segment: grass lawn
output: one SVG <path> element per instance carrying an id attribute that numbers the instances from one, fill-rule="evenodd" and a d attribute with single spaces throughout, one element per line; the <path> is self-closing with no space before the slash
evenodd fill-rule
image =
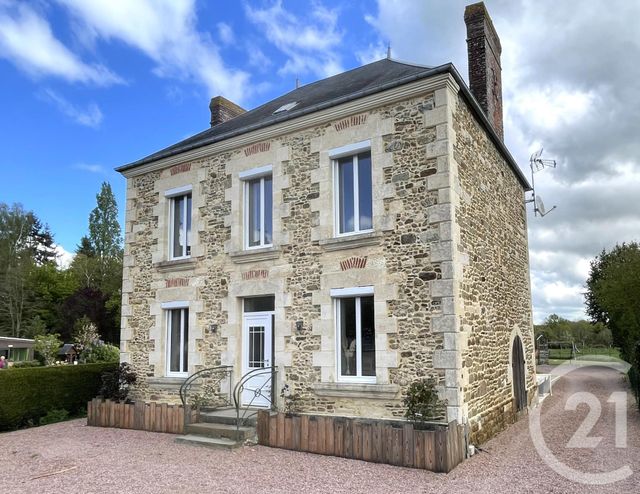
<path id="1" fill-rule="evenodd" d="M 579 352 L 576 357 L 576 360 L 603 361 L 620 358 L 619 351 L 617 348 L 600 347 L 587 347 L 583 348 L 579 348 Z M 549 364 L 554 365 L 560 364 L 565 361 L 573 358 L 572 350 L 568 347 L 563 348 L 549 348 Z"/>

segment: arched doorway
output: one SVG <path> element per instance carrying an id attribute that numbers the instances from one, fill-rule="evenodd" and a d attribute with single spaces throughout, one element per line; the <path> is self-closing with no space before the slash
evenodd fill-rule
<path id="1" fill-rule="evenodd" d="M 512 351 L 512 376 L 513 388 L 516 410 L 518 412 L 524 409 L 527 405 L 527 395 L 525 379 L 525 362 L 522 347 L 522 342 L 520 337 L 516 335 L 513 342 Z"/>

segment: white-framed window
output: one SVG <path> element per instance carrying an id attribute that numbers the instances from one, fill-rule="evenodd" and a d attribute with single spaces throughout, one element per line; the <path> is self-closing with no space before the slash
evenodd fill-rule
<path id="1" fill-rule="evenodd" d="M 337 236 L 369 231 L 373 230 L 373 213 L 372 167 L 370 145 L 370 141 L 365 141 L 330 151 L 329 156 L 333 160 L 334 174 L 334 194 L 335 232 Z"/>
<path id="2" fill-rule="evenodd" d="M 191 235 L 192 217 L 192 199 L 191 186 L 187 186 L 170 190 L 165 192 L 165 196 L 169 197 L 170 203 L 169 238 L 169 259 L 181 259 L 191 257 L 192 233 Z"/>
<path id="3" fill-rule="evenodd" d="M 349 382 L 361 382 L 376 383 L 375 333 L 374 300 L 372 287 L 358 287 L 360 288 L 332 290 L 331 294 L 334 299 L 336 328 L 337 356 L 337 371 L 338 381 Z"/>
<path id="4" fill-rule="evenodd" d="M 268 247 L 273 244 L 273 201 L 272 168 L 270 165 L 240 173 L 240 179 L 244 181 L 244 243 L 246 249 Z"/>
<path id="5" fill-rule="evenodd" d="M 167 353 L 166 360 L 167 364 L 166 369 L 166 375 L 171 376 L 180 377 L 188 375 L 188 354 L 189 332 L 189 311 L 188 307 L 180 307 L 176 308 L 171 308 L 166 310 L 167 320 L 167 343 L 166 347 Z"/>

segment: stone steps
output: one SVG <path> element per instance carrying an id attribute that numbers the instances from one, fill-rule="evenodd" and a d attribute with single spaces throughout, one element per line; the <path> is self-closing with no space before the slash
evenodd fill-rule
<path id="1" fill-rule="evenodd" d="M 241 426 L 243 427 L 236 427 L 236 425 L 220 423 L 214 423 L 200 422 L 202 423 L 191 424 L 186 427 L 186 434 L 203 436 L 215 438 L 226 438 L 242 442 L 255 436 L 256 432 L 255 427 Z"/>
<path id="2" fill-rule="evenodd" d="M 177 438 L 175 442 L 221 449 L 233 449 L 241 446 L 247 441 L 255 441 L 256 434 L 257 409 L 242 409 L 239 416 L 244 417 L 241 427 L 237 427 L 237 413 L 234 407 L 223 409 L 200 411 L 200 421 L 186 426 L 184 435 Z"/>
<path id="3" fill-rule="evenodd" d="M 229 408 L 212 411 L 205 411 L 200 413 L 200 422 L 214 423 L 236 425 L 237 418 L 236 415 L 236 410 L 233 408 Z M 257 409 L 248 409 L 245 414 L 241 409 L 241 418 L 243 413 L 245 418 L 243 424 L 255 426 L 257 422 Z"/>
<path id="4" fill-rule="evenodd" d="M 216 438 L 190 434 L 180 436 L 175 439 L 176 443 L 180 443 L 206 447 L 210 448 L 230 450 L 243 446 L 243 442 L 239 442 L 228 438 Z"/>

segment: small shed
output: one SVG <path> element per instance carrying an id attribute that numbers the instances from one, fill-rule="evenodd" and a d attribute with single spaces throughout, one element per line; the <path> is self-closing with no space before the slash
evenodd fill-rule
<path id="1" fill-rule="evenodd" d="M 0 356 L 5 356 L 6 359 L 11 362 L 18 362 L 30 360 L 33 360 L 34 356 L 33 354 L 34 340 L 32 339 L 5 337 L 0 337 Z"/>
<path id="2" fill-rule="evenodd" d="M 72 363 L 77 360 L 78 356 L 78 352 L 73 344 L 64 344 L 58 352 L 58 359 L 63 360 L 69 363 Z"/>

